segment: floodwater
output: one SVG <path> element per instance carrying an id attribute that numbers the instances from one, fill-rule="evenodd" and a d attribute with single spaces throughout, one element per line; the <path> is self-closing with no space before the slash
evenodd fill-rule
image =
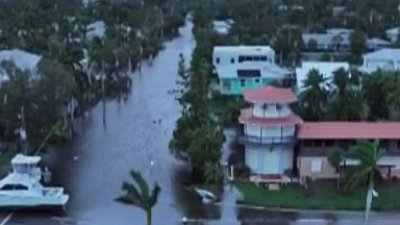
<path id="1" fill-rule="evenodd" d="M 220 225 L 253 224 L 284 225 L 361 224 L 362 215 L 344 215 L 313 213 L 296 213 L 236 208 L 232 188 L 226 185 L 221 205 L 203 205 L 196 195 L 183 187 L 183 183 L 190 179 L 188 168 L 173 158 L 170 154 L 168 146 L 176 121 L 180 115 L 180 106 L 175 100 L 175 95 L 171 92 L 176 88 L 177 68 L 180 53 L 182 53 L 188 63 L 196 43 L 191 32 L 193 26 L 189 21 L 181 28 L 179 37 L 165 44 L 165 48 L 151 63 L 145 62 L 142 71 L 132 74 L 133 84 L 131 93 L 121 100 L 109 100 L 106 105 L 106 125 L 102 124 L 103 110 L 101 103 L 90 110 L 86 117 L 77 121 L 77 132 L 73 140 L 60 149 L 53 149 L 46 158 L 53 173 L 53 182 L 64 187 L 71 197 L 65 213 L 16 212 L 7 225 L 55 225 L 59 224 L 92 225 L 136 225 L 145 224 L 145 214 L 138 208 L 117 203 L 113 200 L 120 194 L 121 183 L 125 180 L 129 180 L 129 171 L 133 169 L 141 171 L 145 178 L 160 185 L 162 189 L 159 200 L 153 213 L 154 225 L 178 225 L 183 217 L 204 221 L 196 224 Z M 226 131 L 227 140 L 231 140 L 235 135 L 233 131 Z M 226 151 L 223 155 L 223 160 L 228 159 Z M 229 149 L 229 144 L 224 144 L 224 150 Z M 394 215 L 392 221 L 399 221 Z M 237 222 L 236 218 L 240 219 L 241 223 Z"/>

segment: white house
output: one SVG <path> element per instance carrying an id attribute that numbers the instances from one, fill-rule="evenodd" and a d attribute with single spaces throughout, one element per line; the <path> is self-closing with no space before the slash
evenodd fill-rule
<path id="1" fill-rule="evenodd" d="M 396 27 L 394 28 L 393 28 L 386 30 L 386 34 L 387 38 L 391 40 L 392 43 L 396 42 L 398 38 L 400 31 L 400 27 Z"/>
<path id="2" fill-rule="evenodd" d="M 370 53 L 364 54 L 363 57 L 363 63 L 359 70 L 366 73 L 370 73 L 375 71 L 379 69 L 392 71 L 396 70 L 400 70 L 400 49 L 392 49 L 386 48 L 388 49 L 383 49 Z"/>
<path id="3" fill-rule="evenodd" d="M 213 21 L 213 28 L 216 33 L 223 35 L 227 35 L 229 32 L 232 26 L 233 22 L 234 21 L 230 19 L 228 20 L 219 20 Z"/>
<path id="4" fill-rule="evenodd" d="M 246 90 L 259 88 L 269 83 L 274 80 L 283 80 L 289 72 L 275 64 L 275 52 L 271 47 L 267 46 L 215 46 L 213 52 L 213 64 L 218 75 L 219 79 L 219 86 L 221 94 L 242 94 L 242 92 Z"/>
<path id="5" fill-rule="evenodd" d="M 103 38 L 105 35 L 106 27 L 106 23 L 105 25 L 104 21 L 99 20 L 99 21 L 94 22 L 88 25 L 87 28 L 87 34 L 86 34 L 89 39 L 91 39 L 95 37 Z"/>
<path id="6" fill-rule="evenodd" d="M 0 53 L 0 83 L 9 80 L 9 76 L 6 72 L 5 68 L 1 66 L 1 63 L 8 61 L 13 62 L 15 66 L 19 69 L 23 71 L 27 71 L 31 72 L 33 76 L 36 75 L 37 67 L 38 64 L 42 57 L 19 49 L 12 49 L 10 50 L 1 50 Z"/>
<path id="7" fill-rule="evenodd" d="M 345 62 L 327 62 L 313 61 L 309 61 L 307 62 L 302 62 L 302 63 L 301 67 L 296 68 L 296 76 L 297 92 L 299 93 L 303 91 L 304 89 L 304 83 L 307 78 L 309 72 L 314 69 L 319 71 L 319 72 L 323 77 L 326 81 L 325 85 L 326 88 L 330 88 L 330 83 L 333 76 L 333 73 L 341 68 L 342 68 L 348 72 L 350 67 L 349 63 Z"/>

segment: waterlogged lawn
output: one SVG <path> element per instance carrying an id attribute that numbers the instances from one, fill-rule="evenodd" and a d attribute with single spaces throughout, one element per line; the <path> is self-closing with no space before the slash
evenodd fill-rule
<path id="1" fill-rule="evenodd" d="M 246 181 L 235 181 L 234 184 L 238 190 L 243 194 L 243 203 L 261 206 L 280 208 L 296 208 L 313 209 L 336 210 L 364 210 L 365 206 L 366 188 L 361 188 L 345 194 L 336 190 L 336 187 L 326 187 L 317 189 L 309 190 L 294 185 L 282 187 L 279 191 L 269 191 L 264 187 L 255 185 Z M 373 207 L 374 210 L 400 210 L 400 184 L 386 184 L 376 188 L 379 194 L 378 198 L 374 198 Z"/>

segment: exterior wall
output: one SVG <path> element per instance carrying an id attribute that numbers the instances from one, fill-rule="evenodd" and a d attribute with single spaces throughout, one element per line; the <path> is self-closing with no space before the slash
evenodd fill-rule
<path id="1" fill-rule="evenodd" d="M 272 82 L 275 79 L 269 78 L 220 78 L 219 83 L 220 93 L 225 94 L 240 95 L 245 91 L 247 90 L 258 89 Z M 240 81 L 243 80 L 244 82 Z"/>
<path id="2" fill-rule="evenodd" d="M 329 154 L 334 150 L 335 146 L 340 145 L 337 141 L 334 146 L 324 147 L 326 146 L 314 146 L 316 147 L 302 146 L 304 141 L 300 141 L 300 149 L 299 156 L 296 161 L 297 166 L 299 171 L 299 178 L 310 177 L 316 179 L 324 179 L 333 178 L 337 177 L 336 170 L 330 164 L 328 160 Z M 388 140 L 386 146 L 381 146 L 383 147 L 382 152 L 383 156 L 381 158 L 378 163 L 382 167 L 381 170 L 383 177 L 389 178 L 389 170 L 387 166 L 390 165 L 392 166 L 390 170 L 390 176 L 396 176 L 400 178 L 400 149 L 398 144 L 398 140 Z M 340 146 L 345 150 L 352 144 L 350 143 L 341 143 L 345 145 Z M 315 170 L 318 165 L 318 161 L 320 161 L 320 171 L 312 171 L 313 165 Z"/>
<path id="3" fill-rule="evenodd" d="M 305 177 L 309 177 L 313 179 L 324 178 L 324 179 L 337 177 L 336 169 L 330 165 L 330 164 L 326 156 L 317 156 L 313 157 L 307 156 L 300 156 L 297 160 L 297 165 L 300 179 L 301 179 Z"/>
<path id="4" fill-rule="evenodd" d="M 279 111 L 277 108 L 277 104 L 273 103 L 266 104 L 262 104 L 256 103 L 258 104 L 254 104 L 253 109 L 253 115 L 257 117 L 272 118 L 280 118 L 288 116 L 291 111 L 287 104 L 280 104 L 281 109 Z M 266 105 L 266 107 L 263 106 Z"/>
<path id="5" fill-rule="evenodd" d="M 281 128 L 281 126 L 262 127 L 257 125 L 245 124 L 244 128 L 244 132 L 246 136 L 259 137 L 257 138 L 265 137 L 272 138 L 277 137 L 275 138 L 282 137 L 289 137 L 287 136 L 293 137 L 295 133 L 295 125 L 287 126 Z"/>
<path id="6" fill-rule="evenodd" d="M 287 170 L 292 170 L 293 164 L 293 145 L 278 145 L 270 146 L 266 145 L 262 146 L 251 146 L 247 145 L 245 149 L 245 164 L 250 168 L 252 173 L 257 174 L 283 174 Z"/>

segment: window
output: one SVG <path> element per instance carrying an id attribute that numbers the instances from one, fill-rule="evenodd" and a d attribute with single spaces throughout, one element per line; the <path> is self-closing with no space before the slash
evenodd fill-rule
<path id="1" fill-rule="evenodd" d="M 260 59 L 260 61 L 267 61 L 267 56 L 261 56 Z"/>
<path id="2" fill-rule="evenodd" d="M 244 87 L 246 83 L 245 80 L 246 79 L 240 79 L 240 83 L 242 87 Z"/>
<path id="3" fill-rule="evenodd" d="M 282 105 L 280 104 L 276 104 L 276 109 L 277 111 L 281 111 L 282 109 Z"/>
<path id="4" fill-rule="evenodd" d="M 334 144 L 334 140 L 325 140 L 325 146 L 328 147 L 333 147 L 335 143 Z"/>
<path id="5" fill-rule="evenodd" d="M 312 146 L 313 142 L 312 140 L 305 140 L 303 141 L 302 142 L 302 146 L 307 147 L 312 147 L 313 145 Z"/>
<path id="6" fill-rule="evenodd" d="M 398 140 L 397 143 L 397 148 L 400 149 L 400 140 Z"/>
<path id="7" fill-rule="evenodd" d="M 260 56 L 254 56 L 254 61 L 260 61 Z"/>
<path id="8" fill-rule="evenodd" d="M 260 81 L 261 80 L 257 78 L 256 80 L 255 78 L 255 83 L 259 83 Z"/>
<path id="9" fill-rule="evenodd" d="M 20 184 L 7 184 L 0 189 L 2 190 L 27 190 L 29 189 L 25 186 Z"/>
<path id="10" fill-rule="evenodd" d="M 379 142 L 380 148 L 382 148 L 383 150 L 387 150 L 388 146 L 388 140 L 382 140 Z"/>
<path id="11" fill-rule="evenodd" d="M 231 60 L 231 64 L 232 64 L 236 61 L 235 60 L 234 58 L 231 58 L 230 62 Z"/>
<path id="12" fill-rule="evenodd" d="M 323 146 L 323 141 L 321 140 L 315 140 L 314 143 L 315 148 L 316 147 L 320 147 Z"/>
<path id="13" fill-rule="evenodd" d="M 243 56 L 239 56 L 238 61 L 240 63 L 244 61 L 245 61 L 245 57 Z"/>
<path id="14" fill-rule="evenodd" d="M 220 58 L 218 56 L 216 59 L 216 64 L 219 64 L 220 62 Z"/>
<path id="15" fill-rule="evenodd" d="M 231 81 L 228 79 L 223 79 L 222 81 L 223 89 L 227 91 L 230 91 L 231 87 Z"/>
<path id="16" fill-rule="evenodd" d="M 237 70 L 238 77 L 260 77 L 261 75 L 261 74 L 260 70 Z"/>
<path id="17" fill-rule="evenodd" d="M 322 171 L 322 160 L 320 159 L 313 159 L 311 162 L 311 172 L 314 173 L 318 173 Z"/>
<path id="18" fill-rule="evenodd" d="M 245 59 L 245 61 L 252 61 L 252 56 L 246 56 Z"/>

